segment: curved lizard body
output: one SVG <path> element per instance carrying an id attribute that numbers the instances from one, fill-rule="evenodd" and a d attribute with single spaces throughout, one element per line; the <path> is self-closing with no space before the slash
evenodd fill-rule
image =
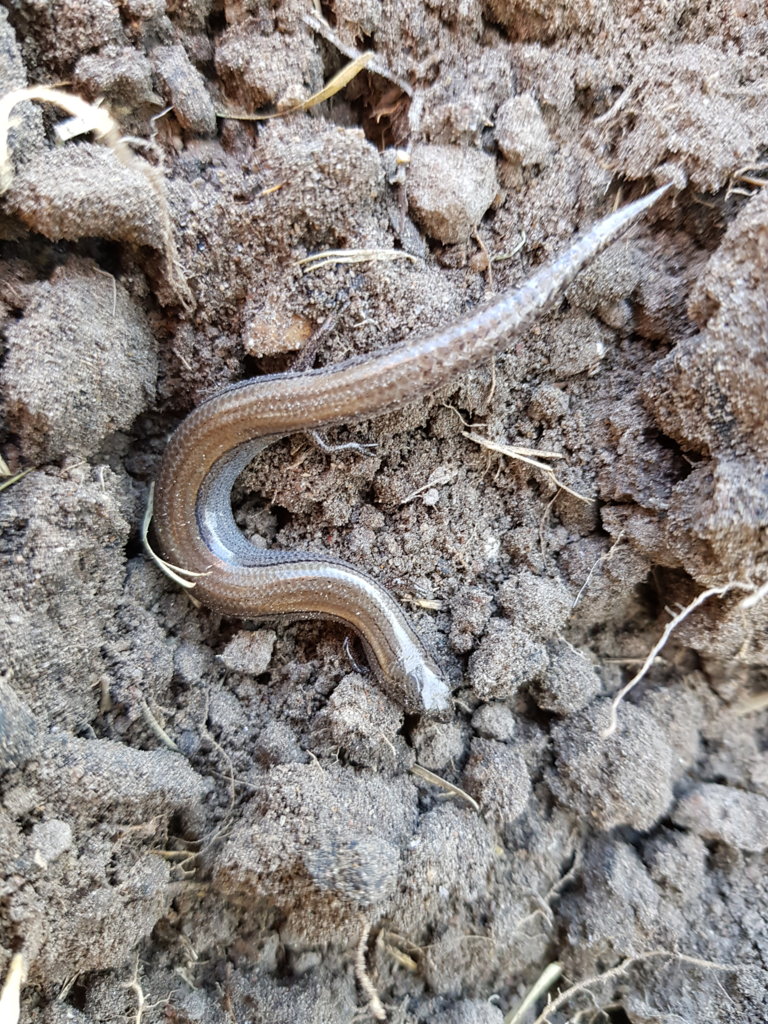
<path id="1" fill-rule="evenodd" d="M 319 616 L 343 621 L 359 634 L 372 666 L 393 697 L 414 711 L 443 711 L 449 704 L 449 690 L 442 674 L 393 596 L 363 570 L 323 554 L 258 549 L 249 543 L 235 524 L 229 496 L 236 477 L 259 452 L 283 436 L 367 418 L 399 407 L 424 396 L 507 347 L 512 339 L 555 303 L 580 270 L 661 198 L 671 186 L 665 186 L 605 217 L 550 264 L 539 270 L 517 290 L 497 297 L 462 320 L 426 336 L 320 369 L 259 377 L 231 386 L 204 402 L 185 419 L 171 437 L 159 468 L 154 497 L 154 529 L 165 560 L 199 575 L 193 594 L 204 604 L 225 614 L 250 619 L 284 615 L 296 617 Z"/>

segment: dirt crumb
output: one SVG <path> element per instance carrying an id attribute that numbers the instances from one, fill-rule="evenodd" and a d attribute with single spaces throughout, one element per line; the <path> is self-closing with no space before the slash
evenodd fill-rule
<path id="1" fill-rule="evenodd" d="M 45 144 L 40 107 L 30 102 L 26 102 L 15 107 L 13 112 L 14 116 L 9 127 L 9 149 L 15 164 L 21 165 L 32 159 L 37 152 L 44 148 Z M 0 95 L 27 86 L 28 81 L 21 49 L 5 8 L 1 8 L 0 16 Z"/>
<path id="2" fill-rule="evenodd" d="M 39 745 L 37 724 L 30 710 L 18 696 L 5 678 L 0 675 L 0 774 L 9 768 L 22 767 L 34 754 Z"/>
<path id="3" fill-rule="evenodd" d="M 441 919 L 441 907 L 454 893 L 463 892 L 462 899 L 471 904 L 483 890 L 493 856 L 494 840 L 492 832 L 475 812 L 463 806 L 442 805 L 422 814 L 412 840 L 403 854 L 402 890 L 393 901 L 392 912 L 396 920 L 414 920 L 417 912 L 423 934 L 428 934 L 431 926 Z M 453 835 L 453 843 L 445 844 L 445 838 Z"/>
<path id="4" fill-rule="evenodd" d="M 69 73 L 76 58 L 82 53 L 97 49 L 106 44 L 122 41 L 124 39 L 118 6 L 110 0 L 95 0 L 86 4 L 79 0 L 55 0 L 50 4 L 41 5 L 34 2 L 20 4 L 21 12 L 20 23 L 24 30 L 25 56 L 34 69 L 37 80 L 56 79 Z"/>
<path id="5" fill-rule="evenodd" d="M 232 671 L 245 672 L 255 676 L 266 672 L 272 659 L 276 637 L 274 630 L 261 629 L 253 631 L 239 631 L 226 645 L 219 656 L 226 668 Z"/>
<path id="6" fill-rule="evenodd" d="M 467 742 L 465 731 L 459 723 L 437 723 L 424 720 L 414 729 L 411 738 L 417 762 L 421 765 L 436 772 L 449 768 L 455 768 L 465 753 Z"/>
<path id="7" fill-rule="evenodd" d="M 314 732 L 316 739 L 315 750 L 326 748 L 343 751 L 352 764 L 369 766 L 383 773 L 408 762 L 412 755 L 398 734 L 403 723 L 403 711 L 379 689 L 371 679 L 357 674 L 349 674 L 342 679 L 330 697 L 325 708 L 318 716 Z"/>
<path id="8" fill-rule="evenodd" d="M 452 621 L 450 640 L 453 649 L 460 652 L 470 651 L 474 646 L 477 638 L 482 635 L 491 617 L 493 608 L 492 598 L 487 592 L 477 588 L 461 588 L 451 601 Z"/>
<path id="9" fill-rule="evenodd" d="M 552 158 L 553 144 L 536 98 L 529 92 L 509 98 L 499 109 L 496 118 L 495 131 L 499 146 L 505 157 L 514 164 L 519 164 L 523 167 L 548 164 Z"/>
<path id="10" fill-rule="evenodd" d="M 768 848 L 768 798 L 760 795 L 713 783 L 699 785 L 681 799 L 673 810 L 672 817 L 677 825 L 689 828 L 704 839 L 718 841 L 746 851 L 760 852 Z"/>
<path id="11" fill-rule="evenodd" d="M 349 769 L 333 772 L 333 778 L 317 774 L 316 765 L 292 765 L 273 767 L 260 782 L 250 806 L 256 821 L 262 822 L 265 813 L 271 824 L 267 829 L 262 823 L 255 830 L 247 819 L 233 829 L 212 863 L 213 882 L 221 891 L 251 899 L 254 891 L 286 908 L 295 908 L 293 926 L 299 935 L 318 935 L 331 922 L 351 935 L 358 929 L 358 918 L 341 893 L 329 901 L 327 889 L 319 887 L 306 865 L 314 850 L 352 848 L 363 840 L 401 850 L 411 832 L 416 788 L 408 780 L 385 780 L 373 775 L 364 780 Z M 400 800 L 394 805 L 389 797 L 395 787 Z"/>
<path id="12" fill-rule="evenodd" d="M 45 151 L 22 167 L 7 195 L 8 208 L 31 228 L 54 241 L 98 237 L 122 241 L 154 250 L 159 261 L 158 274 L 167 284 L 175 301 L 189 301 L 186 284 L 179 281 L 174 240 L 171 236 L 162 181 L 153 167 L 137 158 L 128 165 L 106 147 L 81 143 Z"/>
<path id="13" fill-rule="evenodd" d="M 46 757 L 40 761 L 38 775 L 55 793 L 59 813 L 66 811 L 73 815 L 87 806 L 96 820 L 100 815 L 117 816 L 126 823 L 139 823 L 149 817 L 180 811 L 193 816 L 207 789 L 203 779 L 193 771 L 182 756 L 163 750 L 144 751 L 104 740 L 72 740 L 52 743 Z"/>
<path id="14" fill-rule="evenodd" d="M 606 740 L 600 735 L 606 724 L 606 716 L 598 705 L 572 717 L 552 730 L 558 771 L 549 782 L 558 798 L 605 830 L 628 824 L 645 831 L 666 814 L 672 804 L 675 764 L 672 749 L 660 723 L 643 708 L 627 705 L 622 708 L 618 732 Z"/>
<path id="15" fill-rule="evenodd" d="M 524 571 L 500 586 L 497 599 L 509 619 L 518 627 L 525 630 L 538 639 L 547 639 L 557 635 L 563 628 L 570 612 L 573 599 L 567 587 L 560 580 L 543 577 Z"/>
<path id="16" fill-rule="evenodd" d="M 564 899 L 563 916 L 569 932 L 569 942 L 575 948 L 581 947 L 580 959 L 593 962 L 601 957 L 614 955 L 620 949 L 626 957 L 642 952 L 648 942 L 658 938 L 662 925 L 660 918 L 660 893 L 635 850 L 623 842 L 594 842 L 589 847 L 579 876 L 586 910 L 574 920 L 573 911 L 578 903 L 575 896 Z"/>
<path id="17" fill-rule="evenodd" d="M 73 73 L 73 81 L 86 97 L 94 101 L 101 99 L 109 104 L 109 109 L 121 115 L 126 108 L 139 131 L 149 110 L 155 114 L 162 99 L 155 89 L 152 74 L 152 66 L 148 58 L 131 47 L 110 44 L 93 54 L 85 54 L 78 60 Z"/>
<path id="18" fill-rule="evenodd" d="M 434 1024 L 503 1024 L 503 1013 L 499 1008 L 484 1000 L 473 1000 L 468 999 L 460 1001 L 445 1011 L 435 1011 L 428 1017 L 419 1018 Z"/>
<path id="19" fill-rule="evenodd" d="M 302 763 L 308 761 L 308 755 L 301 749 L 295 732 L 286 724 L 278 722 L 271 722 L 261 732 L 254 745 L 254 757 L 266 768 L 281 764 L 288 764 L 292 762 Z"/>
<path id="20" fill-rule="evenodd" d="M 482 704 L 472 716 L 472 727 L 477 734 L 485 738 L 497 740 L 501 742 L 509 742 L 514 736 L 517 728 L 515 715 L 510 707 L 503 703 Z"/>
<path id="21" fill-rule="evenodd" d="M 530 794 L 531 785 L 526 764 L 520 752 L 505 744 L 496 741 L 476 738 L 471 742 L 469 758 L 463 773 L 464 787 L 479 803 L 485 815 L 500 824 L 512 823 L 524 810 Z"/>
<path id="22" fill-rule="evenodd" d="M 410 208 L 416 221 L 428 235 L 444 243 L 466 242 L 471 232 L 478 224 L 496 196 L 497 186 L 493 160 L 482 152 L 447 146 L 421 145 L 414 148 L 408 175 L 408 192 Z"/>
<path id="23" fill-rule="evenodd" d="M 31 464 L 55 461 L 65 456 L 83 457 L 96 452 L 112 432 L 127 429 L 153 399 L 157 367 L 156 345 L 144 314 L 122 285 L 88 261 L 73 259 L 55 272 L 49 284 L 41 285 L 21 320 L 8 332 L 8 351 L 0 382 L 5 391 L 6 415 L 19 437 L 25 459 Z"/>
<path id="24" fill-rule="evenodd" d="M 469 660 L 469 675 L 474 693 L 479 699 L 486 701 L 511 697 L 524 685 L 533 683 L 540 679 L 547 667 L 548 660 L 545 646 L 525 631 L 502 620 L 491 620 L 490 627 Z"/>
<path id="25" fill-rule="evenodd" d="M 237 21 L 221 35 L 216 47 L 216 69 L 230 97 L 242 105 L 245 113 L 253 113 L 268 104 L 292 106 L 306 99 L 322 86 L 321 65 L 318 53 L 306 33 L 302 32 L 288 36 L 261 33 L 256 18 Z"/>
<path id="26" fill-rule="evenodd" d="M 73 833 L 71 825 L 67 822 L 57 819 L 53 819 L 38 823 L 32 828 L 31 837 L 32 842 L 40 858 L 47 864 L 55 861 L 72 847 L 73 841 Z"/>
<path id="27" fill-rule="evenodd" d="M 121 596 L 125 559 L 124 548 L 130 529 L 128 518 L 134 512 L 123 481 L 103 466 L 94 472 L 80 467 L 58 476 L 35 471 L 17 483 L 0 504 L 0 524 L 5 535 L 16 537 L 15 557 L 3 557 L 3 594 L 0 598 L 0 636 L 10 674 L 7 681 L 40 721 L 64 729 L 83 730 L 94 715 L 100 693 L 94 686 L 106 669 L 103 653 Z M 40 687 L 40 678 L 55 678 L 59 684 Z"/>
<path id="28" fill-rule="evenodd" d="M 541 680 L 533 686 L 534 698 L 538 706 L 561 715 L 572 714 L 588 706 L 602 690 L 602 681 L 593 667 L 583 655 L 564 640 L 550 641 L 547 647 L 549 665 Z"/>
<path id="29" fill-rule="evenodd" d="M 362 907 L 367 907 L 380 902 L 390 896 L 394 889 L 399 868 L 399 852 L 396 846 L 377 838 L 364 837 L 346 841 L 334 841 L 311 850 L 307 856 L 306 863 L 310 874 L 318 886 Z"/>
<path id="30" fill-rule="evenodd" d="M 173 107 L 173 113 L 183 129 L 195 135 L 210 136 L 215 134 L 217 125 L 215 109 L 206 87 L 204 78 L 191 62 L 183 46 L 179 45 L 172 46 L 158 46 L 152 52 L 152 63 L 167 100 Z"/>

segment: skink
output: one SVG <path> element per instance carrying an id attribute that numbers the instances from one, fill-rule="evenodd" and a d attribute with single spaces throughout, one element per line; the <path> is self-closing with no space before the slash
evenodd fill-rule
<path id="1" fill-rule="evenodd" d="M 255 456 L 285 435 L 359 420 L 390 411 L 426 395 L 505 348 L 513 338 L 551 307 L 580 270 L 662 197 L 671 186 L 665 185 L 605 217 L 553 262 L 538 271 L 516 291 L 497 297 L 459 322 L 424 337 L 320 369 L 265 376 L 235 384 L 200 404 L 179 426 L 170 439 L 159 468 L 154 495 L 154 529 L 163 559 L 199 575 L 193 593 L 207 607 L 245 620 L 279 616 L 328 618 L 344 622 L 360 636 L 370 663 L 389 694 L 409 710 L 436 713 L 448 708 L 450 692 L 445 678 L 392 595 L 364 571 L 325 554 L 259 549 L 249 543 L 236 525 L 231 506 L 231 491 L 236 478 Z"/>

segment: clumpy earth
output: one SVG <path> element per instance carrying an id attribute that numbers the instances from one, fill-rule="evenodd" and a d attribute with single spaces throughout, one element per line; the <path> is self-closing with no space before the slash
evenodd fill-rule
<path id="1" fill-rule="evenodd" d="M 768 1019 L 768 775 L 766 715 L 768 672 L 768 189 L 768 20 L 760 2 L 488 0 L 399 4 L 359 0 L 5 0 L 0 9 L 0 88 L 56 83 L 109 111 L 120 128 L 114 137 L 78 132 L 50 102 L 19 102 L 11 111 L 0 213 L 1 451 L 10 473 L 0 497 L 0 976 L 22 964 L 21 1019 L 34 1024 L 116 1022 L 327 1024 L 384 1016 L 399 1024 L 503 1024 L 543 975 L 550 979 L 518 1021 L 606 1020 L 619 1024 L 759 1023 Z M 327 551 L 367 567 L 408 609 L 450 679 L 455 701 L 446 721 L 405 714 L 366 671 L 357 643 L 334 624 L 231 622 L 200 608 L 143 554 L 140 522 L 167 433 L 208 393 L 251 375 L 335 362 L 452 322 L 491 294 L 512 288 L 607 212 L 663 180 L 676 191 L 581 275 L 560 306 L 497 358 L 420 404 L 331 435 L 377 445 L 372 456 L 326 455 L 298 436 L 276 444 L 236 487 L 237 520 L 258 545 Z M 291 113 L 363 49 L 376 56 L 343 90 L 315 106 Z M 336 249 L 380 250 L 401 258 L 307 267 L 305 255 Z M 559 454 L 548 472 L 486 446 L 486 441 Z M 612 700 L 655 650 L 649 666 L 612 715 Z M 226 115 L 283 113 L 261 122 Z"/>

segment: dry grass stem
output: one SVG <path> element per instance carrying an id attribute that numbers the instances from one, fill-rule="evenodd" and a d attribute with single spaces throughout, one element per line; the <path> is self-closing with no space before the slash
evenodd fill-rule
<path id="1" fill-rule="evenodd" d="M 442 610 L 444 606 L 444 602 L 439 599 L 420 598 L 415 596 L 405 595 L 402 599 L 407 601 L 412 606 L 423 610 L 432 611 L 438 611 Z"/>
<path id="2" fill-rule="evenodd" d="M 562 974 L 562 965 L 556 962 L 548 964 L 526 994 L 518 1007 L 514 1010 L 505 1015 L 503 1024 L 520 1024 L 528 1012 L 543 994 L 547 991 L 558 981 Z"/>
<path id="3" fill-rule="evenodd" d="M 27 976 L 27 970 L 23 955 L 19 952 L 12 956 L 3 986 L 0 992 L 0 1024 L 18 1024 L 20 1017 L 20 993 Z"/>
<path id="4" fill-rule="evenodd" d="M 513 259 L 523 248 L 527 241 L 527 236 L 524 231 L 520 233 L 520 239 L 511 250 L 496 254 L 491 257 L 491 261 L 498 264 Z"/>
<path id="5" fill-rule="evenodd" d="M 303 18 L 305 23 L 329 42 L 341 53 L 348 57 L 352 63 L 367 55 L 357 49 L 342 42 L 332 28 L 324 18 L 319 16 L 321 12 L 317 11 L 316 15 L 306 13 Z M 413 97 L 414 93 L 412 88 L 406 80 L 395 75 L 375 54 L 371 53 L 367 64 L 369 71 L 393 83 L 409 97 Z"/>
<path id="6" fill-rule="evenodd" d="M 445 790 L 453 795 L 457 796 L 469 803 L 475 811 L 480 812 L 480 805 L 466 791 L 437 775 L 419 764 L 415 763 L 411 769 L 411 773 L 424 780 Z"/>
<path id="7" fill-rule="evenodd" d="M 262 198 L 277 192 L 286 186 L 287 182 L 279 182 L 279 183 L 266 187 L 256 194 L 256 198 Z"/>
<path id="8" fill-rule="evenodd" d="M 306 272 L 312 272 L 330 265 L 341 264 L 352 264 L 366 262 L 384 262 L 405 259 L 415 263 L 418 262 L 416 257 L 402 250 L 388 249 L 342 249 L 340 250 L 327 250 L 312 254 L 297 261 L 297 265 L 301 267 Z"/>
<path id="9" fill-rule="evenodd" d="M 492 441 L 482 436 L 469 431 L 462 431 L 462 436 L 486 448 L 531 466 L 545 473 L 559 490 L 563 490 L 578 500 L 591 505 L 595 499 L 581 494 L 569 487 L 557 478 L 553 470 L 543 459 L 562 459 L 563 455 L 555 452 L 541 451 L 520 446 L 511 446 Z"/>
<path id="10" fill-rule="evenodd" d="M 10 487 L 19 481 L 29 473 L 31 472 L 34 467 L 30 467 L 18 473 L 3 480 L 0 484 L 0 492 Z"/>
<path id="11" fill-rule="evenodd" d="M 320 90 L 301 102 L 283 110 L 262 114 L 239 114 L 227 111 L 217 111 L 217 116 L 230 120 L 261 121 L 281 117 L 308 110 L 331 97 L 342 89 L 367 66 L 371 63 L 374 57 L 373 52 L 368 51 L 358 55 L 346 65 L 323 86 Z"/>
<path id="12" fill-rule="evenodd" d="M 150 484 L 147 505 L 142 523 L 141 533 L 142 545 L 145 552 L 167 577 L 183 588 L 192 589 L 196 585 L 195 578 L 206 576 L 207 572 L 197 572 L 173 565 L 165 561 L 154 551 L 149 542 L 148 535 L 153 514 L 154 484 Z"/>

